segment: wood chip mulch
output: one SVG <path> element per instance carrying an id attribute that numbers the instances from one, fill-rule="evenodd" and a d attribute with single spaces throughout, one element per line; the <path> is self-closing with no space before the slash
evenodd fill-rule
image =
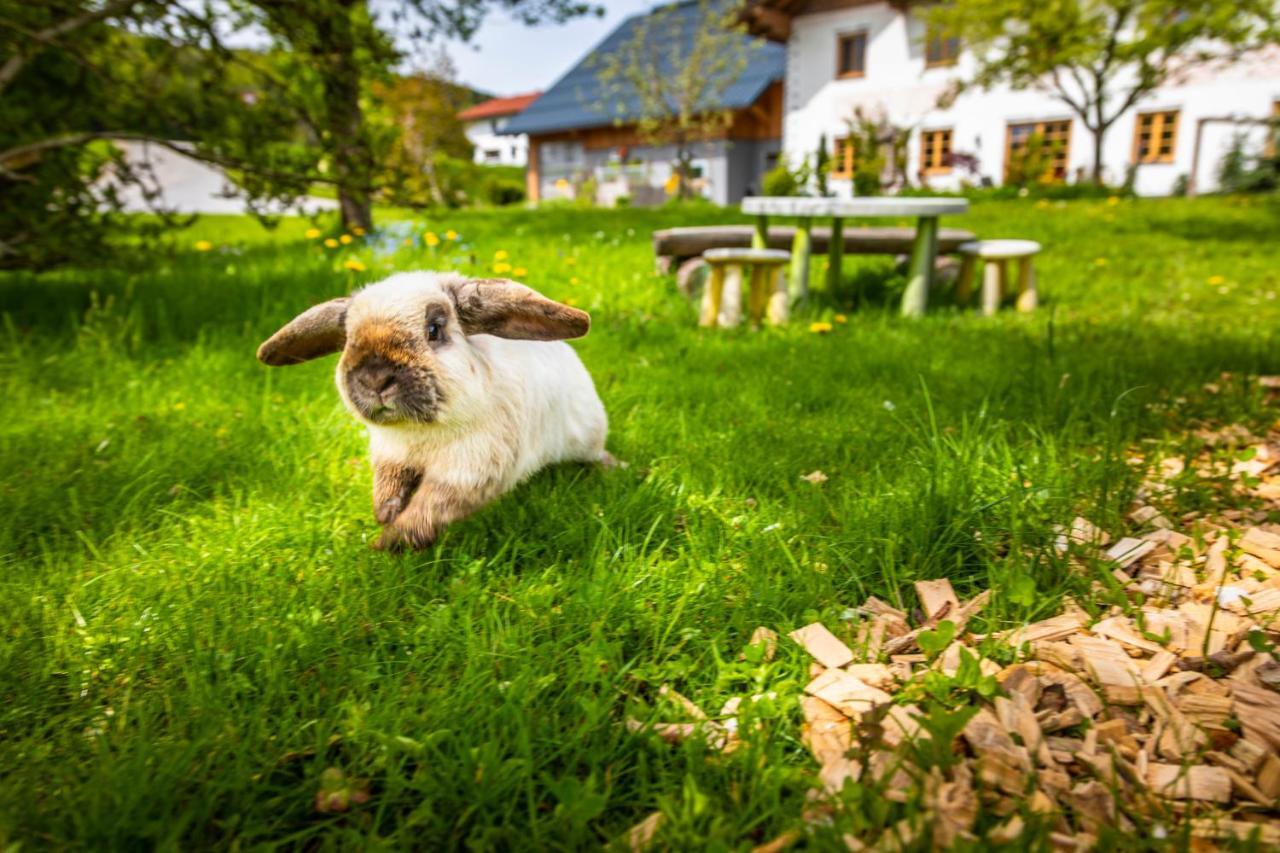
<path id="1" fill-rule="evenodd" d="M 948 847 L 960 842 L 1016 843 L 1026 828 L 1024 814 L 1048 821 L 1055 850 L 1090 850 L 1105 830 L 1192 838 L 1196 849 L 1214 849 L 1240 840 L 1280 848 L 1280 526 L 1266 521 L 1280 510 L 1280 431 L 1260 437 L 1236 426 L 1200 433 L 1206 450 L 1194 459 L 1133 459 L 1151 472 L 1132 504 L 1130 534 L 1115 539 L 1083 517 L 1058 532 L 1056 547 L 1066 561 L 1082 568 L 1103 566 L 1130 602 L 1093 617 L 1068 599 L 1058 615 L 991 636 L 1016 651 L 1016 662 L 1004 667 L 983 656 L 977 647 L 989 638 L 966 630 L 991 597 L 989 591 L 962 602 L 946 579 L 917 582 L 920 619 L 873 597 L 863 604 L 856 636 L 814 622 L 786 635 L 812 656 L 810 679 L 799 699 L 804 717 L 803 739 L 818 767 L 803 824 L 756 850 L 779 851 L 803 839 L 813 824 L 831 823 L 842 806 L 838 794 L 847 780 L 873 784 L 892 800 L 923 791 L 924 809 L 873 837 L 843 836 L 848 849 L 899 850 L 917 846 Z M 919 708 L 931 672 L 999 687 L 973 690 L 948 759 L 922 768 L 920 743 L 941 731 Z M 667 687 L 691 722 L 629 725 L 633 730 L 653 729 L 671 742 L 698 735 L 718 750 L 738 747 L 736 699 L 713 717 Z M 1172 480 L 1190 476 L 1218 481 L 1243 508 L 1165 517 Z M 637 850 L 650 846 L 662 824 L 657 812 L 633 829 L 624 843 Z M 771 658 L 781 638 L 763 626 L 751 638 Z"/>

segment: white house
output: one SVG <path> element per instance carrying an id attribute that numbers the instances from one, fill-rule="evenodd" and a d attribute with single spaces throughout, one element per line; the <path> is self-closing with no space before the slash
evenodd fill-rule
<path id="1" fill-rule="evenodd" d="M 823 138 L 834 158 L 831 189 L 841 196 L 852 193 L 852 152 L 843 142 L 856 107 L 872 116 L 883 115 L 895 126 L 910 128 L 907 173 L 912 183 L 953 190 L 963 181 L 1000 184 L 1028 138 L 1037 133 L 1052 145 L 1054 174 L 1067 181 L 1092 171 L 1093 136 L 1065 104 L 1043 91 L 1002 89 L 966 92 L 944 109 L 938 99 L 957 80 L 968 78 L 974 58 L 953 40 L 929 39 L 924 21 L 906 3 L 881 0 L 757 0 L 746 12 L 753 32 L 787 45 L 783 150 L 791 162 L 813 156 Z M 1264 126 L 1219 120 L 1280 116 L 1280 50 L 1270 50 L 1224 67 L 1195 69 L 1177 85 L 1154 90 L 1114 123 L 1105 137 L 1103 160 L 1105 180 L 1119 184 L 1133 165 L 1136 191 L 1144 195 L 1169 194 L 1180 179 L 1194 178 L 1197 191 L 1213 189 L 1218 165 L 1238 132 L 1260 151 L 1268 134 Z M 976 175 L 960 167 L 976 159 Z"/>
<path id="2" fill-rule="evenodd" d="M 474 161 L 479 164 L 525 167 L 527 161 L 528 139 L 526 135 L 501 135 L 502 131 L 514 116 L 518 114 L 540 97 L 541 92 L 536 91 L 516 96 L 492 99 L 475 105 L 459 113 L 458 117 L 465 125 L 465 134 L 474 146 Z"/>

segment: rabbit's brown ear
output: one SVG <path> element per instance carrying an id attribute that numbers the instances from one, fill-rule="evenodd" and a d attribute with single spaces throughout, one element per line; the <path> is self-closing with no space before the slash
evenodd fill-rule
<path id="1" fill-rule="evenodd" d="M 488 334 L 511 339 L 536 340 L 559 340 L 582 337 L 589 331 L 590 317 L 586 312 L 548 299 L 522 284 L 504 279 L 483 279 L 462 282 L 451 289 L 463 331 L 468 334 Z"/>
<path id="2" fill-rule="evenodd" d="M 346 336 L 344 322 L 350 297 L 341 297 L 312 307 L 299 315 L 275 333 L 258 348 L 257 358 L 266 365 L 279 366 L 295 364 L 339 351 L 344 347 Z"/>

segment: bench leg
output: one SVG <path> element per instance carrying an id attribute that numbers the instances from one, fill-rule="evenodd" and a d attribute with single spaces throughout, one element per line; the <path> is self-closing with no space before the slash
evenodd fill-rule
<path id="1" fill-rule="evenodd" d="M 766 300 L 767 274 L 767 268 L 763 265 L 749 265 L 743 273 L 748 282 L 747 313 L 747 322 L 754 328 L 760 326 Z"/>
<path id="2" fill-rule="evenodd" d="M 1005 261 L 997 259 L 985 260 L 983 279 L 982 310 L 984 315 L 989 316 L 995 315 L 998 311 L 1003 291 L 1004 271 Z"/>
<path id="3" fill-rule="evenodd" d="M 963 305 L 967 304 L 972 295 L 974 274 L 976 262 L 974 256 L 964 255 L 955 291 L 955 300 L 957 305 Z"/>
<path id="4" fill-rule="evenodd" d="M 927 309 L 930 289 L 932 285 L 937 252 L 937 239 L 938 221 L 937 217 L 919 217 L 917 224 L 917 229 L 910 262 L 907 285 L 902 298 L 901 313 L 905 316 L 915 317 L 924 315 Z"/>
<path id="5" fill-rule="evenodd" d="M 799 220 L 793 241 L 790 274 L 790 289 L 791 299 L 798 305 L 804 305 L 808 300 L 811 245 L 811 232 L 812 220 L 806 217 Z"/>
<path id="6" fill-rule="evenodd" d="M 730 327 L 740 325 L 742 318 L 743 287 L 744 283 L 743 268 L 737 264 L 725 265 L 724 284 L 719 315 L 719 326 Z"/>
<path id="7" fill-rule="evenodd" d="M 790 303 L 788 281 L 788 276 L 785 267 L 770 268 L 770 278 L 773 283 L 773 291 L 769 298 L 767 315 L 770 325 L 782 325 L 788 323 Z"/>
<path id="8" fill-rule="evenodd" d="M 759 215 L 756 220 L 755 228 L 752 239 L 752 248 L 768 248 L 768 217 L 763 215 Z"/>
<path id="9" fill-rule="evenodd" d="M 1038 296 L 1036 286 L 1036 279 L 1033 260 L 1030 256 L 1020 260 L 1019 285 L 1020 291 L 1016 305 L 1018 311 L 1026 312 L 1035 310 L 1038 304 Z"/>
<path id="10" fill-rule="evenodd" d="M 828 264 L 826 287 L 828 294 L 833 294 L 837 291 L 842 279 L 843 239 L 843 219 L 835 216 L 832 220 L 830 243 L 828 249 Z"/>
<path id="11" fill-rule="evenodd" d="M 699 325 L 704 327 L 715 326 L 720 310 L 725 279 L 724 268 L 722 264 L 711 264 L 702 299 L 702 303 L 699 321 Z"/>

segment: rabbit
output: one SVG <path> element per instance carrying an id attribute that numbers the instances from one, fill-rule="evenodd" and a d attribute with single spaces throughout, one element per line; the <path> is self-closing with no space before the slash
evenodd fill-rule
<path id="1" fill-rule="evenodd" d="M 584 337 L 590 326 L 588 313 L 553 301 L 519 283 L 503 279 L 469 279 L 457 273 L 405 272 L 311 308 L 293 319 L 258 347 L 257 359 L 270 366 L 292 365 L 340 351 L 335 380 L 343 405 L 367 428 L 373 472 L 373 514 L 383 530 L 374 547 L 382 549 L 431 547 L 448 524 L 466 517 L 544 467 L 562 461 L 595 462 L 611 468 L 615 459 L 606 451 L 607 415 L 588 371 L 565 339 Z"/>

